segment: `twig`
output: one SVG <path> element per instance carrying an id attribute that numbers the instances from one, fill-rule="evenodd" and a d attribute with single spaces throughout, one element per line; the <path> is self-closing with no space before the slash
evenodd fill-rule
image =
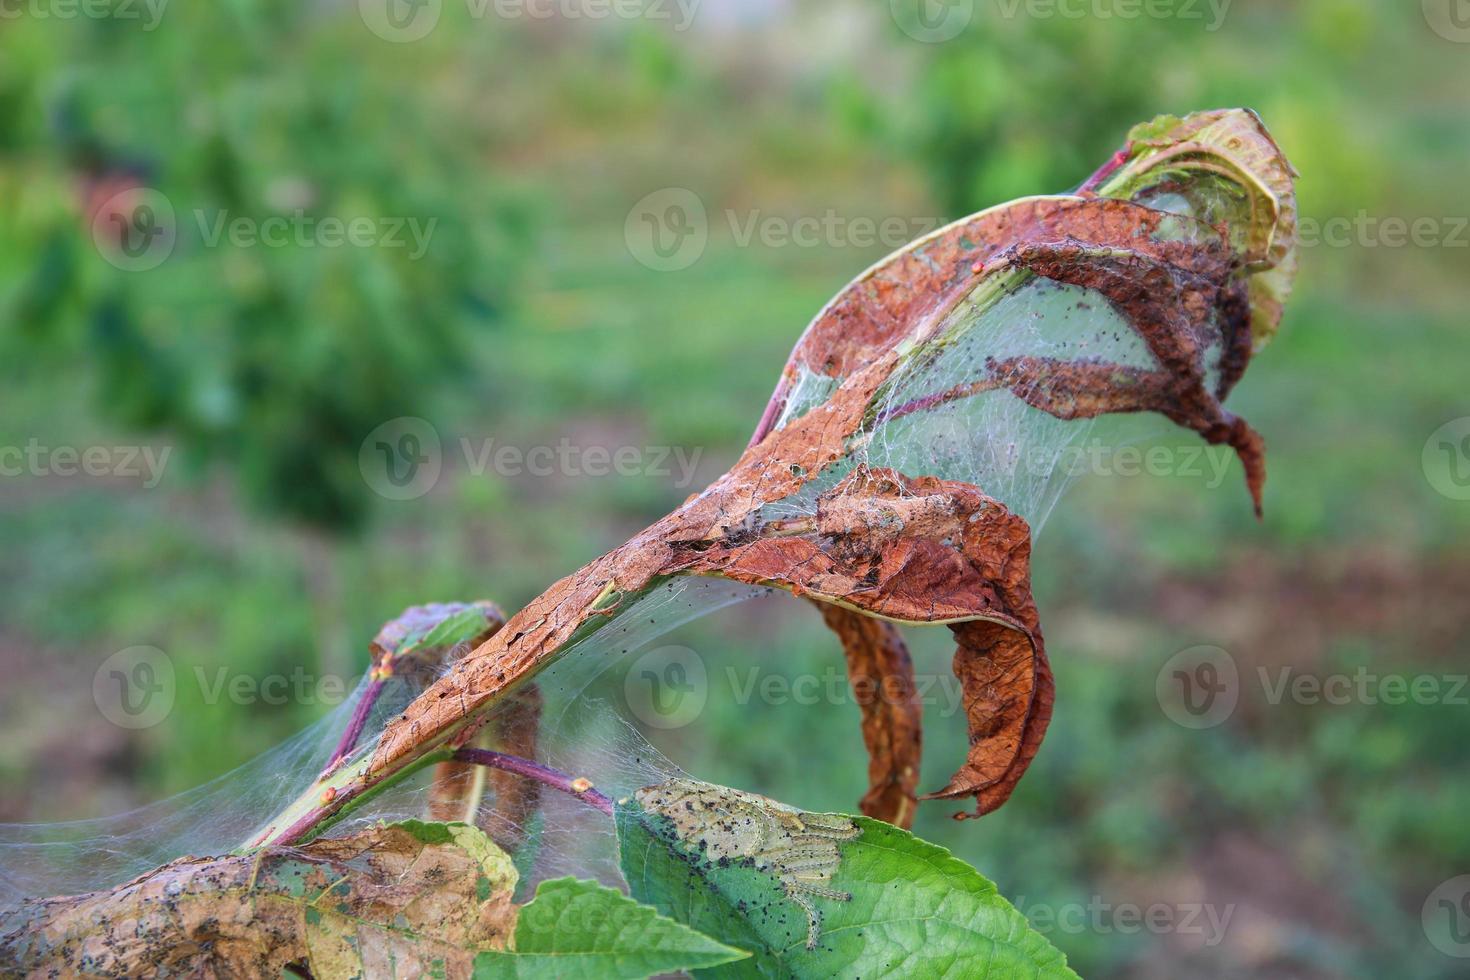
<path id="1" fill-rule="evenodd" d="M 592 787 L 591 781 L 584 778 L 575 778 L 557 770 L 529 760 L 486 749 L 468 747 L 457 750 L 451 758 L 455 760 L 502 770 L 534 780 L 554 789 L 571 795 L 611 816 L 614 812 L 613 800 Z"/>
<path id="2" fill-rule="evenodd" d="M 766 406 L 747 447 L 753 446 L 760 442 L 773 430 L 778 419 L 785 407 L 790 387 L 790 380 L 784 371 Z"/>
<path id="3" fill-rule="evenodd" d="M 371 712 L 383 690 L 384 682 L 381 678 L 373 678 L 355 706 L 353 714 L 348 725 L 325 767 L 323 775 L 330 773 L 355 749 Z"/>

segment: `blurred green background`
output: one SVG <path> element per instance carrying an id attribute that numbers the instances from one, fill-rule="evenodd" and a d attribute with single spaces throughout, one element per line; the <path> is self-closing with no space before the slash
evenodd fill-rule
<path id="1" fill-rule="evenodd" d="M 979 823 L 953 823 L 949 804 L 926 804 L 915 829 L 980 867 L 1091 977 L 1463 977 L 1429 894 L 1470 867 L 1466 634 L 1470 627 L 1470 504 L 1457 492 L 1470 457 L 1437 456 L 1438 427 L 1470 415 L 1464 285 L 1470 268 L 1470 36 L 1461 0 L 1312 0 L 845 3 L 517 4 L 217 0 L 209 4 L 0 2 L 0 447 L 36 451 L 0 476 L 0 820 L 56 820 L 110 813 L 196 785 L 273 745 L 331 707 L 318 697 L 212 699 L 194 677 L 356 676 L 375 628 L 410 603 L 486 596 L 513 608 L 672 508 L 735 460 L 805 322 L 853 275 L 921 230 L 1015 196 L 1073 188 L 1115 149 L 1129 126 L 1157 113 L 1236 105 L 1255 107 L 1298 169 L 1309 243 L 1283 328 L 1231 401 L 1268 438 L 1270 482 L 1257 524 L 1234 463 L 1223 483 L 1192 476 L 1088 476 L 1064 499 L 1037 542 L 1035 586 L 1060 691 L 1050 737 L 1010 804 Z M 710 672 L 709 704 L 691 725 L 649 735 L 692 773 L 817 809 L 853 809 L 866 772 L 854 705 L 737 698 L 750 668 L 789 679 L 842 664 L 811 609 L 781 596 L 710 617 L 663 640 L 697 650 Z M 459 440 L 476 446 L 679 447 L 698 468 L 632 476 L 474 472 Z M 92 699 L 93 672 L 111 653 L 139 644 L 166 651 L 180 679 L 173 710 L 157 724 L 133 730 L 108 722 Z M 1159 671 L 1176 652 L 1202 643 L 1226 649 L 1240 670 L 1239 704 L 1225 723 L 1197 731 L 1171 722 L 1154 693 Z M 378 426 L 405 415 L 429 420 L 443 447 L 440 477 L 417 497 L 372 477 L 359 449 Z M 1258 674 L 1434 679 L 1434 704 L 1273 698 Z M 963 721 L 940 704 L 926 726 L 925 787 L 938 786 L 964 754 Z M 949 637 L 940 629 L 912 637 L 920 674 L 947 674 Z M 124 447 L 171 451 L 157 483 L 125 466 Z M 70 473 L 59 447 L 105 449 L 99 474 Z M 1151 930 L 1117 911 L 1162 906 L 1175 927 Z M 1181 918 L 1199 904 L 1230 917 L 1222 935 Z M 330 245 L 332 222 L 357 220 L 361 240 Z"/>

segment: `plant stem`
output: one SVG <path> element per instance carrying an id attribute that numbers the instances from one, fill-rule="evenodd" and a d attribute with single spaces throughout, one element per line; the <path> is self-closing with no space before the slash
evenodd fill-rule
<path id="1" fill-rule="evenodd" d="M 461 748 L 451 757 L 457 761 L 466 762 L 510 772 L 539 782 L 549 787 L 573 796 L 611 816 L 614 811 L 613 800 L 597 790 L 586 780 L 579 780 L 557 770 L 529 760 L 486 749 L 474 748 Z"/>
<path id="2" fill-rule="evenodd" d="M 790 379 L 783 373 L 766 406 L 747 447 L 753 446 L 761 441 L 770 433 L 784 408 L 790 390 Z"/>
<path id="3" fill-rule="evenodd" d="M 383 680 L 371 680 L 356 706 L 348 725 L 324 770 L 323 775 L 328 774 L 355 749 L 374 706 L 382 692 L 384 685 Z"/>

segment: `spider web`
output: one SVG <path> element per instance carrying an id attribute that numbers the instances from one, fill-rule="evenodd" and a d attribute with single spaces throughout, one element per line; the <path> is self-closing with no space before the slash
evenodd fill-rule
<path id="1" fill-rule="evenodd" d="M 1031 406 L 1015 392 L 1020 379 L 1000 366 L 1021 358 L 1153 370 L 1160 366 L 1140 336 L 1103 296 L 1078 287 L 1032 276 L 987 306 L 961 302 L 947 314 L 933 340 L 907 356 L 875 397 L 865 423 L 848 441 L 847 451 L 790 497 L 762 507 L 755 522 L 815 515 L 818 498 L 858 468 L 890 468 L 910 477 L 931 476 L 971 483 L 1028 520 L 1035 534 L 1077 472 L 1062 462 L 1094 432 L 1094 419 L 1067 420 Z M 227 775 L 165 801 L 117 816 L 57 824 L 0 825 L 0 902 L 113 887 L 179 856 L 224 854 L 246 845 L 283 806 L 311 791 L 368 688 L 366 679 L 346 702 L 307 730 Z M 591 635 L 576 641 L 523 685 L 535 685 L 541 699 L 534 760 L 575 776 L 588 774 L 600 791 L 615 798 L 678 773 L 676 767 L 648 744 L 611 706 L 588 699 L 586 689 L 598 676 L 669 630 L 711 611 L 771 591 L 721 580 L 678 578 L 661 580 Z M 524 820 L 510 818 L 493 794 L 485 794 L 465 814 L 512 848 L 525 883 L 564 873 L 618 882 L 612 824 L 604 814 L 567 795 L 547 791 Z M 334 836 L 380 820 L 425 816 L 434 776 L 426 769 L 372 798 L 332 827 Z M 368 734 L 346 764 L 358 764 L 374 749 L 376 734 L 453 661 L 393 679 L 367 721 Z M 777 427 L 788 425 L 830 397 L 843 380 L 800 365 Z M 1205 324 L 1201 356 L 1219 360 L 1220 332 Z M 491 707 L 489 730 L 500 713 L 517 710 L 516 689 Z M 480 776 L 464 776 L 477 784 L 463 788 L 472 801 L 479 794 Z"/>
<path id="2" fill-rule="evenodd" d="M 236 769 L 194 789 L 125 813 L 71 822 L 0 824 L 0 909 L 26 898 L 82 893 L 114 887 L 184 855 L 222 855 L 242 848 L 290 801 L 310 791 L 330 759 L 370 685 L 365 675 L 345 702 L 310 727 Z M 542 701 L 535 760 L 574 775 L 591 774 L 599 791 L 617 799 L 679 771 L 624 720 L 615 707 L 589 698 L 585 690 L 599 677 L 670 630 L 706 613 L 771 591 L 719 580 L 674 578 L 655 587 L 541 673 L 533 680 Z M 524 875 L 523 888 L 545 877 L 573 873 L 618 883 L 612 823 L 604 814 L 569 796 L 546 790 L 530 826 L 511 828 L 497 812 L 495 796 L 487 794 L 471 816 L 497 840 L 520 839 L 525 843 L 513 854 Z M 335 837 L 381 821 L 427 817 L 433 772 L 427 769 L 361 806 L 329 831 Z M 371 710 L 365 732 L 376 733 L 467 650 L 457 649 L 440 664 L 393 676 Z M 374 733 L 349 757 L 348 766 L 369 756 L 377 743 Z M 513 697 L 491 709 L 491 717 L 514 709 Z"/>
<path id="3" fill-rule="evenodd" d="M 1017 370 L 997 367 L 1024 358 L 1158 371 L 1159 363 L 1140 335 L 1107 299 L 1085 288 L 1035 276 L 982 311 L 960 303 L 939 327 L 940 343 L 900 365 L 876 398 L 870 413 L 873 421 L 849 441 L 847 453 L 823 469 L 794 495 L 761 508 L 760 521 L 785 521 L 815 515 L 818 501 L 855 470 L 889 468 L 910 477 L 931 476 L 973 484 L 1028 521 L 1034 539 L 1067 489 L 1087 472 L 1085 446 L 1112 448 L 1136 444 L 1172 430 L 1160 415 L 1064 419 L 1029 404 L 1014 393 L 1021 379 Z M 777 430 L 823 403 L 842 381 L 799 364 Z M 1207 367 L 1214 370 L 1222 351 L 1217 332 L 1206 346 Z M 955 398 L 952 393 L 968 387 L 975 393 Z"/>

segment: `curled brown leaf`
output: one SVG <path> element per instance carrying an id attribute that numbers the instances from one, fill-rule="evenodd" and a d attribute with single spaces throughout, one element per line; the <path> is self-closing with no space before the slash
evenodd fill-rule
<path id="1" fill-rule="evenodd" d="M 1279 317 L 1294 254 L 1295 214 L 1289 167 L 1253 114 L 1228 111 L 1160 121 L 1134 131 L 1128 146 L 1076 195 L 1024 199 L 966 218 L 919 240 L 865 272 L 822 310 L 798 343 L 751 444 L 727 474 L 624 545 L 549 587 L 386 727 L 373 753 L 332 802 L 286 821 L 266 839 L 297 839 L 370 787 L 434 751 L 464 746 L 488 722 L 489 707 L 520 688 L 552 659 L 672 575 L 714 575 L 783 589 L 868 616 L 905 622 L 950 624 L 959 642 L 954 667 L 963 684 L 971 745 L 966 764 L 936 796 L 975 795 L 980 813 L 1004 802 L 1037 750 L 1052 709 L 1052 683 L 1029 585 L 1030 526 L 983 486 L 871 462 L 871 452 L 889 423 L 969 398 L 1011 398 L 1064 422 L 1113 413 L 1156 412 L 1240 454 L 1258 510 L 1264 477 L 1262 439 L 1220 404 Z M 1001 301 L 1037 283 L 1077 290 L 1109 311 L 1142 346 L 1138 362 L 1076 352 L 1068 357 L 1021 348 L 995 351 L 908 395 L 904 386 L 979 332 L 998 332 Z"/>
<path id="2" fill-rule="evenodd" d="M 897 626 L 829 603 L 817 602 L 825 622 L 837 634 L 843 646 L 851 688 L 860 710 L 863 740 L 869 756 L 868 790 L 859 803 L 861 812 L 908 830 L 912 824 L 918 800 L 917 789 L 922 751 L 922 703 L 916 685 L 912 660 Z"/>

